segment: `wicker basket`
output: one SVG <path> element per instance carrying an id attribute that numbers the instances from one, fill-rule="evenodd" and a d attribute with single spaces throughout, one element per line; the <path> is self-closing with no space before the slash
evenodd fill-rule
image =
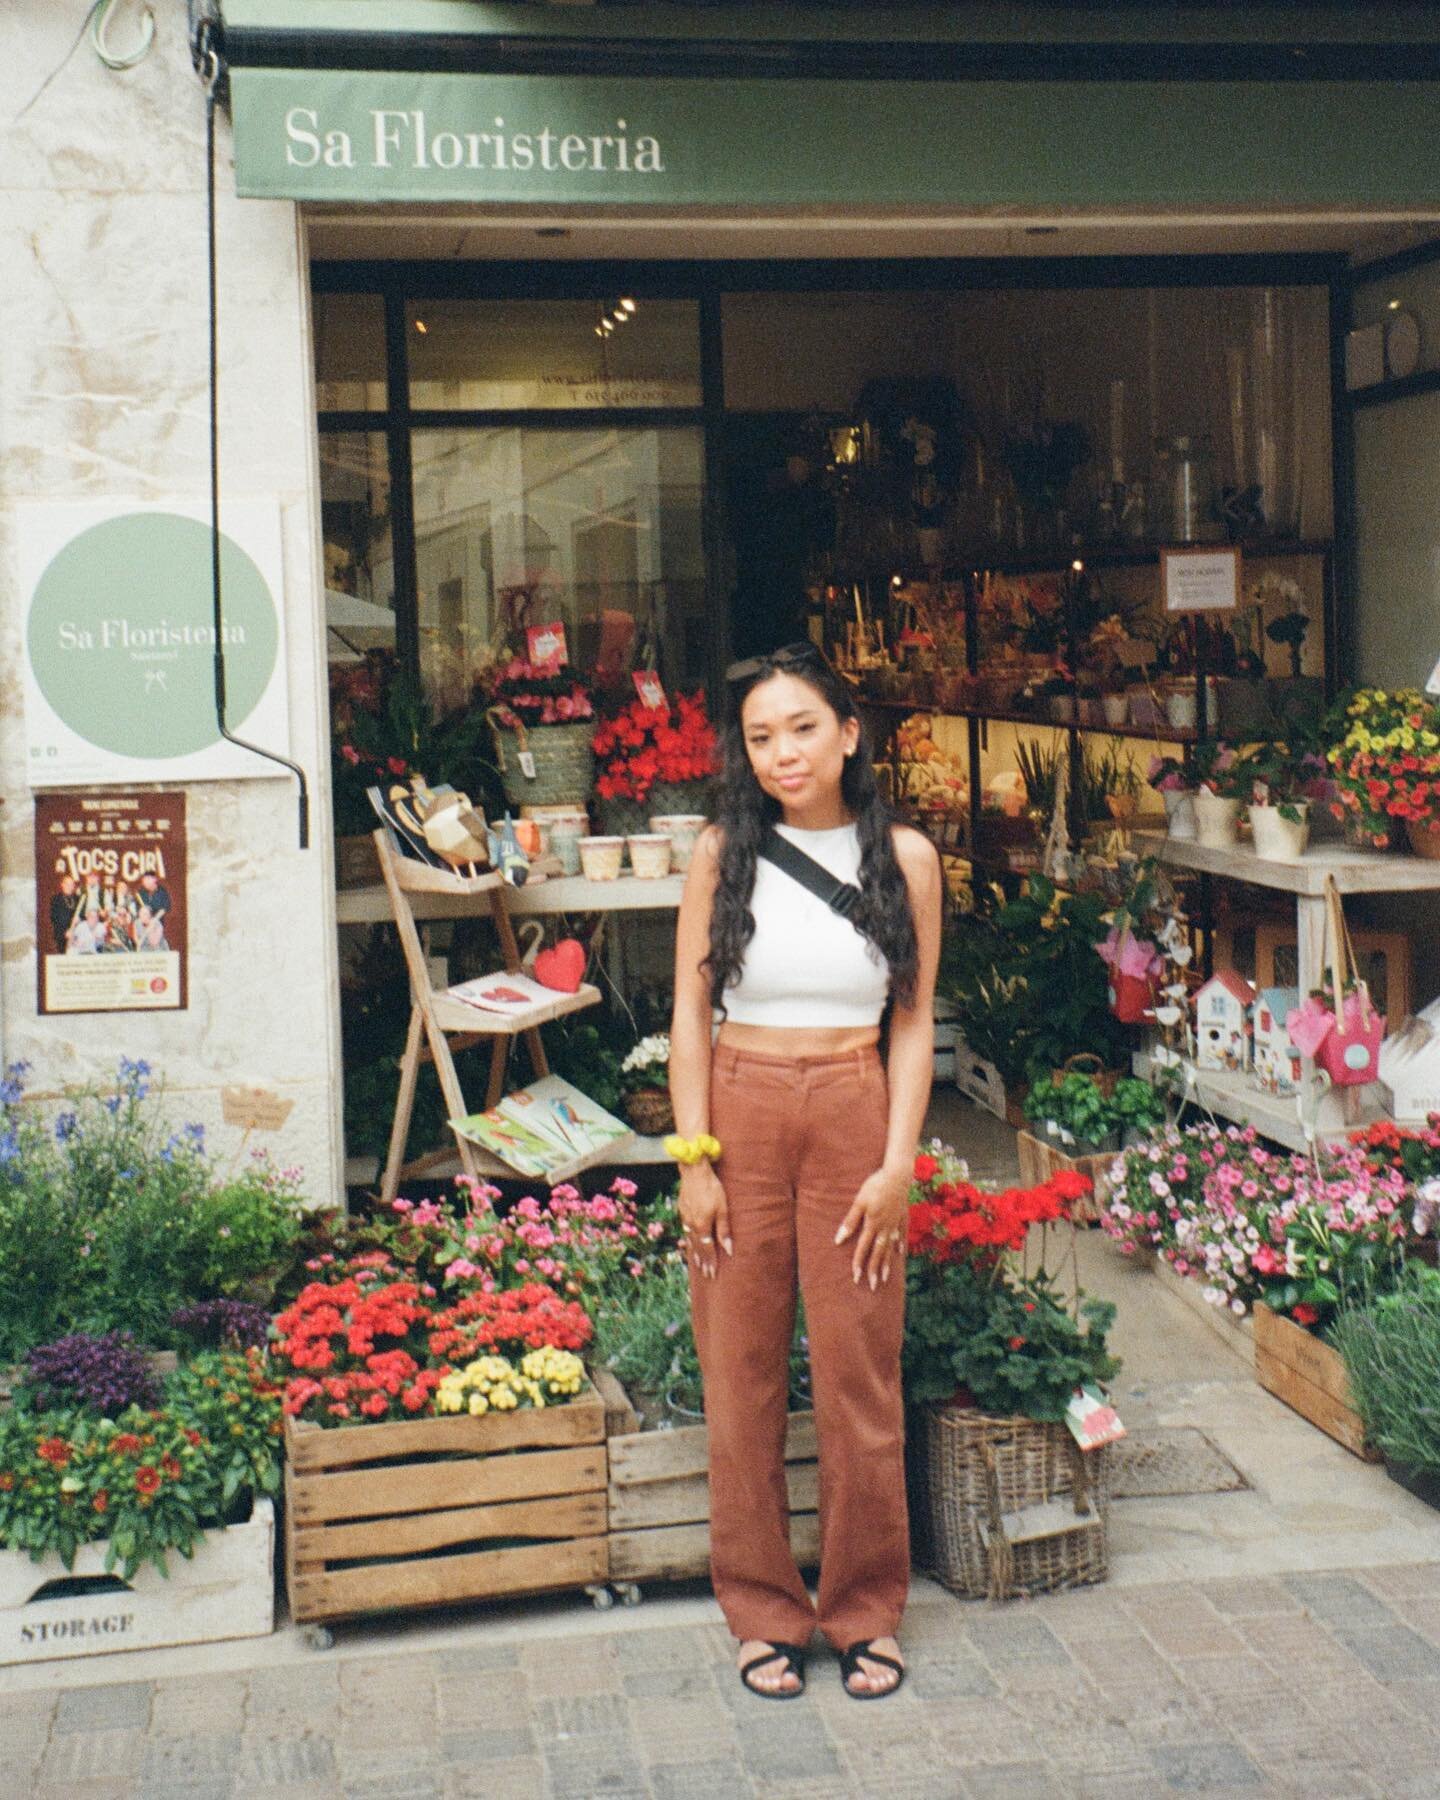
<path id="1" fill-rule="evenodd" d="M 502 724 L 493 708 L 488 715 L 506 799 L 512 807 L 570 805 L 583 809 L 589 798 L 594 780 L 593 721 L 514 728 Z M 525 775 L 519 757 L 527 751 L 533 759 L 534 777 Z"/>
<path id="2" fill-rule="evenodd" d="M 1109 1447 L 1082 1453 L 1065 1424 L 997 1417 L 956 1407 L 930 1407 L 926 1414 L 925 1468 L 930 1570 L 944 1586 L 965 1597 L 999 1599 L 1101 1581 L 1108 1575 Z"/>
<path id="3" fill-rule="evenodd" d="M 636 1131 L 646 1136 L 661 1136 L 674 1132 L 674 1113 L 670 1095 L 664 1088 L 647 1088 L 627 1093 L 622 1097 L 622 1107 L 628 1120 Z"/>

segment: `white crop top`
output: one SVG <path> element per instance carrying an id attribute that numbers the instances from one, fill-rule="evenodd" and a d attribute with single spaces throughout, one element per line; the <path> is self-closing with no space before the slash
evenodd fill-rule
<path id="1" fill-rule="evenodd" d="M 764 857 L 758 859 L 751 908 L 757 927 L 746 949 L 739 979 L 724 992 L 725 1016 L 736 1023 L 794 1028 L 878 1025 L 888 996 L 888 966 L 879 952 L 851 923 Z M 817 832 L 777 824 L 777 831 L 840 880 L 856 883 L 861 860 L 857 826 L 853 824 Z"/>

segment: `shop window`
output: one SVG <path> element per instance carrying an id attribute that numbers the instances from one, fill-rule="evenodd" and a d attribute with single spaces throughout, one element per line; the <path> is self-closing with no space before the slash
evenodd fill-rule
<path id="1" fill-rule="evenodd" d="M 701 402 L 699 306 L 694 300 L 656 300 L 622 294 L 605 299 L 523 300 L 440 299 L 412 302 L 407 314 L 411 406 L 429 410 L 565 410 L 698 407 Z"/>
<path id="2" fill-rule="evenodd" d="M 386 438 L 382 433 L 326 432 L 319 437 L 328 660 L 334 677 L 337 671 L 361 668 L 377 654 L 393 655 L 396 643 L 394 599 L 395 580 Z"/>
<path id="3" fill-rule="evenodd" d="M 426 690 L 441 711 L 464 703 L 488 650 L 518 626 L 564 621 L 574 663 L 622 690 L 653 648 L 665 681 L 690 687 L 706 681 L 705 580 L 702 540 L 703 440 L 699 427 L 577 429 L 558 427 L 418 430 L 413 439 L 417 589 L 421 673 Z"/>
<path id="4" fill-rule="evenodd" d="M 387 403 L 384 303 L 378 295 L 346 293 L 321 294 L 313 296 L 317 403 L 320 411 L 371 411 L 384 409 Z"/>

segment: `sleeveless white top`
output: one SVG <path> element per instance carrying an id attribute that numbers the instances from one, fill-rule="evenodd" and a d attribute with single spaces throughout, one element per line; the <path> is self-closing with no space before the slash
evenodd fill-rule
<path id="1" fill-rule="evenodd" d="M 745 951 L 740 977 L 724 992 L 725 1016 L 736 1023 L 797 1029 L 878 1025 L 888 996 L 889 968 L 879 951 L 846 919 L 762 856 L 758 860 L 751 905 L 757 928 Z M 803 830 L 778 823 L 777 832 L 841 880 L 858 884 L 860 855 L 857 826 L 853 823 L 830 830 Z"/>

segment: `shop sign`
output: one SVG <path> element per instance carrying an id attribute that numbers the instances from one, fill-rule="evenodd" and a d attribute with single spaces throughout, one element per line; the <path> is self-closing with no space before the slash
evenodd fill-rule
<path id="1" fill-rule="evenodd" d="M 38 1012 L 42 1015 L 185 1009 L 188 924 L 186 800 L 181 792 L 109 792 L 102 794 L 45 793 L 35 796 L 35 837 Z"/>
<path id="2" fill-rule="evenodd" d="M 1240 602 L 1240 550 L 1236 547 L 1209 549 L 1166 549 L 1161 551 L 1161 579 L 1164 609 L 1167 615 L 1234 610 Z"/>
<path id="3" fill-rule="evenodd" d="M 25 680 L 28 779 L 31 786 L 276 777 L 276 766 L 222 741 L 216 719 L 210 529 L 203 504 L 143 505 L 118 501 L 75 504 L 36 504 L 17 509 L 22 592 L 28 595 Z M 282 573 L 278 504 L 255 501 L 226 506 L 221 562 L 229 729 L 283 755 L 289 748 L 286 672 L 283 654 Z"/>
<path id="4" fill-rule="evenodd" d="M 238 68 L 230 75 L 237 191 L 242 195 L 337 202 L 469 201 L 764 206 L 831 204 L 1064 207 L 1140 205 L 1339 206 L 1440 202 L 1440 157 L 1432 152 L 1434 87 L 1426 82 L 734 80 Z"/>

